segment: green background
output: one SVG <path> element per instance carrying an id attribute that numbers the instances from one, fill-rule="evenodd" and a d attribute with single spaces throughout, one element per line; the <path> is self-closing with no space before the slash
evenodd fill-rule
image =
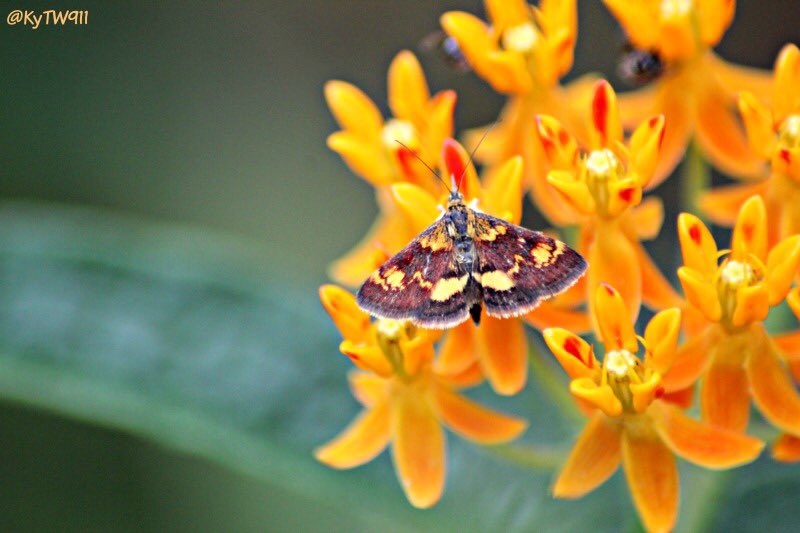
<path id="1" fill-rule="evenodd" d="M 451 8 L 482 12 L 480 2 L 342 1 L 293 2 L 4 2 L 3 18 L 11 9 L 77 9 L 90 11 L 88 26 L 27 28 L 0 24 L 2 119 L 0 181 L 0 348 L 7 362 L 0 365 L 0 490 L 1 530 L 260 530 L 490 527 L 528 529 L 534 516 L 554 530 L 637 528 L 621 477 L 580 503 L 528 501 L 519 495 L 547 485 L 544 472 L 525 478 L 489 453 L 450 440 L 454 468 L 442 506 L 426 513 L 408 510 L 385 456 L 363 471 L 336 474 L 307 459 L 312 446 L 329 438 L 357 410 L 345 387 L 346 363 L 337 356 L 336 337 L 314 299 L 328 263 L 360 238 L 375 215 L 372 191 L 325 148 L 325 137 L 336 128 L 322 100 L 322 83 L 331 77 L 353 81 L 385 108 L 385 70 L 396 50 L 411 48 L 436 27 L 438 15 Z M 740 491 L 723 476 L 693 478 L 695 469 L 685 468 L 682 527 L 797 529 L 798 470 L 761 460 Z M 718 50 L 725 59 L 767 68 L 783 43 L 797 36 L 800 5 L 792 0 L 763 2 L 740 1 L 736 21 Z M 623 35 L 599 2 L 581 1 L 579 43 L 572 75 L 598 70 L 612 76 Z M 450 72 L 436 56 L 419 54 L 433 89 L 458 89 L 458 129 L 493 121 L 502 103 L 477 77 Z M 285 460 L 259 448 L 258 438 L 229 447 L 204 445 L 213 429 L 175 422 L 164 406 L 179 403 L 226 420 L 253 438 L 280 427 L 296 455 Z M 539 411 L 543 424 L 536 437 L 547 445 L 568 441 L 572 431 L 534 391 L 504 401 L 482 395 L 503 409 L 528 414 Z M 670 214 L 662 237 L 652 249 L 662 265 L 675 265 L 673 226 L 677 179 L 659 188 Z M 155 403 L 122 410 L 92 408 L 126 401 L 96 383 L 144 391 Z M 488 500 L 501 508 L 472 521 L 470 503 Z M 151 330 L 174 343 L 150 351 L 146 343 Z M 376 509 L 365 495 L 375 491 L 390 503 Z M 706 513 L 698 504 L 716 502 L 725 514 Z M 66 206 L 95 206 L 103 210 L 74 210 Z M 530 211 L 527 223 L 537 225 L 540 219 Z"/>

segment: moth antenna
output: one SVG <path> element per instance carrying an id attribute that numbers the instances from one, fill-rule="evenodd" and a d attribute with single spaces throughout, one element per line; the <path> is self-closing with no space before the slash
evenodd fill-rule
<path id="1" fill-rule="evenodd" d="M 488 135 L 502 120 L 498 119 L 486 130 L 482 136 L 479 141 L 473 149 L 469 156 L 468 161 L 463 170 L 457 181 L 453 182 L 457 184 L 462 183 L 463 178 L 467 170 L 472 163 L 476 152 L 484 140 Z"/>
<path id="2" fill-rule="evenodd" d="M 417 155 L 415 151 L 411 150 L 407 145 L 400 141 L 395 139 L 395 142 L 402 146 L 404 148 L 420 162 L 438 179 L 443 183 L 448 192 L 452 194 L 453 190 L 449 187 L 444 179 L 423 160 Z"/>

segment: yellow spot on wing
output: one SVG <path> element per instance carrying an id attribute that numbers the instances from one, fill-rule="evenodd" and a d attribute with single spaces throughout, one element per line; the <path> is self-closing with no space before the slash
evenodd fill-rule
<path id="1" fill-rule="evenodd" d="M 413 280 L 417 281 L 421 288 L 430 288 L 434 285 L 432 283 L 424 279 L 420 272 L 416 271 L 412 277 L 412 281 Z"/>
<path id="2" fill-rule="evenodd" d="M 443 278 L 437 281 L 433 289 L 430 297 L 432 300 L 441 302 L 447 300 L 456 294 L 462 291 L 466 285 L 468 279 L 468 275 L 464 275 L 460 277 Z"/>
<path id="3" fill-rule="evenodd" d="M 444 225 L 440 225 L 437 229 L 428 235 L 419 239 L 419 244 L 424 248 L 428 249 L 432 252 L 444 249 L 448 249 L 452 246 L 450 238 L 446 234 L 444 230 Z"/>
<path id="4" fill-rule="evenodd" d="M 404 272 L 400 271 L 393 267 L 385 272 L 383 276 L 387 284 L 393 288 L 403 288 L 403 280 L 405 276 Z"/>
<path id="5" fill-rule="evenodd" d="M 493 271 L 487 272 L 482 275 L 480 281 L 483 287 L 492 289 L 498 291 L 502 291 L 509 290 L 514 287 L 514 283 L 506 272 L 497 270 Z"/>

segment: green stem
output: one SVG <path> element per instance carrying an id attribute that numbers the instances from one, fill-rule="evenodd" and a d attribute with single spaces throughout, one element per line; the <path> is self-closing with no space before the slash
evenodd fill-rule
<path id="1" fill-rule="evenodd" d="M 693 213 L 699 213 L 699 201 L 700 195 L 710 186 L 710 170 L 699 147 L 696 142 L 691 142 L 688 147 L 683 169 L 681 197 L 681 205 L 683 210 Z"/>
<path id="2" fill-rule="evenodd" d="M 484 447 L 488 452 L 503 460 L 532 470 L 547 471 L 553 470 L 561 466 L 566 458 L 567 454 L 565 450 L 557 448 L 541 447 L 528 444 L 522 445 L 504 445 L 490 446 Z"/>
<path id="3" fill-rule="evenodd" d="M 569 394 L 567 385 L 561 375 L 556 373 L 553 365 L 544 360 L 541 350 L 539 350 L 537 345 L 532 343 L 529 356 L 533 377 L 540 384 L 564 417 L 566 419 L 581 424 L 585 422 L 585 418 L 581 414 L 577 408 L 573 397 Z"/>

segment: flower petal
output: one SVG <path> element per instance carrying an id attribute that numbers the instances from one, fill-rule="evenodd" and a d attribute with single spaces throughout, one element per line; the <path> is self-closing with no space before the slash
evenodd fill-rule
<path id="1" fill-rule="evenodd" d="M 335 119 L 344 130 L 349 132 L 359 139 L 366 140 L 379 138 L 383 127 L 383 118 L 377 107 L 370 98 L 354 85 L 342 81 L 332 80 L 325 83 L 324 90 L 325 99 Z"/>
<path id="2" fill-rule="evenodd" d="M 388 377 L 393 375 L 394 371 L 391 365 L 379 347 L 375 344 L 359 343 L 355 343 L 346 339 L 339 346 L 340 351 L 350 359 L 357 368 L 373 372 L 383 377 Z"/>
<path id="3" fill-rule="evenodd" d="M 800 97 L 796 88 L 800 85 L 800 49 L 794 44 L 790 44 L 784 46 L 779 55 L 775 65 L 775 72 L 774 93 L 772 106 L 775 123 L 780 125 L 787 116 L 800 111 Z"/>
<path id="4" fill-rule="evenodd" d="M 327 137 L 327 146 L 339 155 L 353 172 L 366 180 L 373 185 L 380 186 L 392 183 L 394 179 L 392 168 L 381 147 L 376 147 L 374 143 L 363 140 L 348 131 L 338 131 Z"/>
<path id="5" fill-rule="evenodd" d="M 641 187 L 646 187 L 654 176 L 658 161 L 658 157 L 665 133 L 665 119 L 663 115 L 658 115 L 642 123 L 633 133 L 630 140 L 631 163 L 636 172 Z"/>
<path id="6" fill-rule="evenodd" d="M 595 202 L 586 184 L 583 180 L 576 180 L 569 171 L 553 170 L 547 174 L 547 182 L 555 188 L 560 193 L 562 197 L 571 207 L 584 214 L 589 215 L 593 214 L 596 210 Z"/>
<path id="7" fill-rule="evenodd" d="M 484 376 L 479 361 L 475 361 L 472 365 L 458 374 L 438 375 L 439 380 L 446 384 L 447 384 L 456 389 L 462 389 L 476 386 L 480 384 L 484 381 Z"/>
<path id="8" fill-rule="evenodd" d="M 735 10 L 735 2 L 728 0 L 699 0 L 696 4 L 697 16 L 701 39 L 706 45 L 714 46 L 719 42 L 727 28 L 729 27 L 733 19 Z"/>
<path id="9" fill-rule="evenodd" d="M 786 360 L 792 362 L 800 362 L 800 331 L 795 331 L 778 335 L 773 335 L 773 340 L 781 353 Z"/>
<path id="10" fill-rule="evenodd" d="M 770 250 L 767 260 L 766 282 L 769 292 L 769 304 L 773 306 L 778 304 L 786 297 L 797 274 L 800 263 L 800 235 L 795 235 L 780 242 Z"/>
<path id="11" fill-rule="evenodd" d="M 645 249 L 641 244 L 635 244 L 634 247 L 641 271 L 642 287 L 642 299 L 647 306 L 652 309 L 664 309 L 668 307 L 674 307 L 682 305 L 682 300 L 670 283 L 663 275 Z"/>
<path id="12" fill-rule="evenodd" d="M 657 111 L 665 116 L 665 123 L 664 136 L 659 153 L 658 163 L 653 178 L 649 183 L 647 188 L 652 189 L 665 180 L 674 170 L 683 157 L 695 124 L 691 110 L 691 101 L 680 77 L 673 80 L 665 80 L 661 93 L 659 94 L 660 104 Z"/>
<path id="13" fill-rule="evenodd" d="M 720 427 L 739 432 L 745 432 L 748 423 L 750 407 L 747 378 L 744 368 L 739 363 L 733 364 L 718 360 L 724 357 L 720 356 L 714 359 L 704 378 L 701 391 L 701 410 L 703 420 Z"/>
<path id="14" fill-rule="evenodd" d="M 386 400 L 388 391 L 388 381 L 370 372 L 358 371 L 352 371 L 348 373 L 348 380 L 351 392 L 356 399 L 363 405 L 368 408 L 373 407 Z"/>
<path id="15" fill-rule="evenodd" d="M 434 364 L 434 368 L 437 373 L 447 375 L 458 374 L 468 369 L 471 365 L 475 363 L 479 355 L 476 336 L 475 335 L 476 330 L 474 324 L 468 321 L 448 331 L 446 336 L 439 350 L 438 356 Z"/>
<path id="16" fill-rule="evenodd" d="M 523 318 L 527 323 L 540 330 L 558 325 L 562 326 L 566 329 L 581 334 L 588 333 L 591 329 L 591 322 L 588 315 L 585 311 L 568 309 L 547 302 L 543 302 L 534 310 L 527 314 Z"/>
<path id="17" fill-rule="evenodd" d="M 719 86 L 705 91 L 700 97 L 695 112 L 695 138 L 706 156 L 713 165 L 729 175 L 745 178 L 757 178 L 766 176 L 767 166 L 763 160 L 749 145 L 734 106 L 729 105 Z"/>
<path id="18" fill-rule="evenodd" d="M 441 427 L 429 406 L 420 398 L 414 398 L 409 394 L 399 399 L 393 413 L 393 433 L 392 454 L 397 475 L 410 503 L 416 508 L 427 508 L 437 503 L 441 497 L 443 491 L 445 478 L 445 437 Z"/>
<path id="19" fill-rule="evenodd" d="M 763 415 L 774 425 L 783 430 L 795 434 L 800 434 L 800 396 L 795 388 L 788 370 L 781 362 L 778 353 L 764 332 L 763 344 L 752 350 L 746 364 L 748 378 L 754 401 Z"/>
<path id="20" fill-rule="evenodd" d="M 631 42 L 638 48 L 648 50 L 656 49 L 659 43 L 658 25 L 653 23 L 657 16 L 653 11 L 649 2 L 643 2 L 635 0 L 602 0 L 623 28 Z"/>
<path id="21" fill-rule="evenodd" d="M 714 346 L 719 337 L 719 330 L 715 327 L 711 327 L 700 334 L 690 338 L 679 347 L 668 370 L 662 374 L 662 383 L 667 393 L 683 390 L 693 385 L 704 372 L 710 361 Z"/>
<path id="22" fill-rule="evenodd" d="M 496 44 L 492 39 L 489 28 L 483 21 L 471 14 L 463 12 L 451 11 L 443 14 L 440 19 L 443 30 L 458 43 L 460 49 L 474 71 L 481 77 L 491 84 L 496 91 L 503 93 L 512 92 L 513 87 L 509 83 L 502 75 L 494 70 L 492 65 L 488 60 L 488 53 L 496 48 Z"/>
<path id="23" fill-rule="evenodd" d="M 742 287 L 736 290 L 736 306 L 731 321 L 734 326 L 739 327 L 755 322 L 759 322 L 763 320 L 767 317 L 769 310 L 769 305 L 768 290 L 765 283 L 757 283 L 756 285 L 748 287 Z"/>
<path id="24" fill-rule="evenodd" d="M 636 237 L 642 240 L 651 240 L 656 238 L 660 231 L 664 217 L 664 211 L 663 204 L 659 198 L 654 196 L 651 196 L 646 198 L 637 206 L 632 210 L 630 220 L 632 224 Z"/>
<path id="25" fill-rule="evenodd" d="M 763 158 L 768 159 L 772 154 L 775 144 L 776 139 L 773 127 L 773 119 L 771 111 L 752 94 L 748 92 L 744 92 L 739 95 L 738 106 L 746 128 L 747 138 L 751 148 Z"/>
<path id="26" fill-rule="evenodd" d="M 426 190 L 418 186 L 407 183 L 398 183 L 389 188 L 397 205 L 415 234 L 419 233 L 426 229 L 439 216 L 440 211 L 437 207 L 437 202 Z"/>
<path id="27" fill-rule="evenodd" d="M 535 137 L 542 147 L 548 163 L 551 168 L 564 170 L 571 169 L 577 160 L 578 154 L 578 145 L 575 139 L 561 124 L 557 119 L 547 115 L 537 115 L 535 118 L 536 124 L 536 128 L 534 129 Z"/>
<path id="28" fill-rule="evenodd" d="M 753 196 L 745 201 L 740 211 L 732 236 L 732 255 L 740 260 L 746 260 L 751 253 L 764 262 L 767 257 L 767 217 L 765 204 L 763 198 L 759 196 Z"/>
<path id="29" fill-rule="evenodd" d="M 718 251 L 717 246 L 710 232 L 703 222 L 693 214 L 681 213 L 678 218 L 678 231 L 683 259 L 685 267 L 691 268 L 709 279 L 713 277 L 717 269 L 717 259 Z"/>
<path id="30" fill-rule="evenodd" d="M 430 92 L 421 66 L 415 55 L 406 49 L 397 54 L 390 65 L 388 73 L 388 102 L 393 115 L 399 119 L 409 121 L 419 129 L 427 122 L 428 102 L 430 98 Z"/>
<path id="31" fill-rule="evenodd" d="M 669 371 L 676 357 L 676 351 L 681 323 L 681 313 L 679 309 L 673 308 L 657 313 L 649 322 L 645 330 L 644 337 L 647 350 L 645 364 L 663 376 Z"/>
<path id="32" fill-rule="evenodd" d="M 526 421 L 520 418 L 502 414 L 484 407 L 454 392 L 445 386 L 439 385 L 434 388 L 434 405 L 440 419 L 448 428 L 464 437 L 482 444 L 496 444 L 512 440 L 524 432 L 528 425 Z"/>
<path id="33" fill-rule="evenodd" d="M 752 92 L 759 100 L 770 100 L 772 94 L 773 84 L 773 79 L 772 72 L 766 70 L 744 66 L 726 62 L 711 52 L 707 57 L 712 64 L 711 67 L 724 86 L 729 89 L 734 96 L 738 92 Z"/>
<path id="34" fill-rule="evenodd" d="M 766 191 L 766 183 L 740 184 L 718 187 L 706 191 L 700 196 L 699 206 L 707 218 L 715 224 L 729 227 L 735 224 L 738 214 L 744 202 L 753 195 L 763 195 Z"/>
<path id="35" fill-rule="evenodd" d="M 723 314 L 715 286 L 704 278 L 701 274 L 692 268 L 684 267 L 678 268 L 678 276 L 684 291 L 686 299 L 695 307 L 702 312 L 709 321 L 718 322 Z"/>
<path id="36" fill-rule="evenodd" d="M 800 461 L 800 438 L 789 434 L 782 434 L 774 443 L 772 447 L 772 456 L 776 461 L 791 463 Z"/>
<path id="37" fill-rule="evenodd" d="M 593 353 L 593 347 L 580 337 L 562 328 L 550 328 L 543 331 L 543 338 L 553 354 L 571 379 L 576 379 L 584 377 L 589 378 L 593 376 L 598 364 Z"/>
<path id="38" fill-rule="evenodd" d="M 591 123 L 594 127 L 589 130 L 590 140 L 590 147 L 594 150 L 602 148 L 614 148 L 617 143 L 622 141 L 623 132 L 617 102 L 616 94 L 610 84 L 605 80 L 601 80 L 596 83 L 592 103 Z"/>
<path id="39" fill-rule="evenodd" d="M 607 350 L 618 350 L 623 349 L 633 353 L 638 352 L 638 340 L 631 320 L 631 316 L 619 292 L 611 286 L 606 284 L 602 284 L 595 290 L 594 297 L 597 324 L 599 328 L 598 333 Z"/>
<path id="40" fill-rule="evenodd" d="M 491 317 L 484 313 L 481 319 L 481 324 L 478 330 L 478 339 L 480 350 L 480 361 L 485 374 L 495 392 L 502 395 L 513 395 L 519 392 L 524 387 L 527 380 L 528 364 L 527 355 L 527 343 L 523 326 L 519 319 L 500 319 Z"/>
<path id="41" fill-rule="evenodd" d="M 388 403 L 381 403 L 370 409 L 365 410 L 341 433 L 330 442 L 318 448 L 314 452 L 316 459 L 332 467 L 342 469 L 351 468 L 365 463 L 371 460 L 383 451 L 389 443 L 391 432 L 391 420 Z"/>
<path id="42" fill-rule="evenodd" d="M 791 290 L 787 296 L 786 300 L 789 306 L 799 321 L 800 319 L 800 288 L 796 288 Z"/>
<path id="43" fill-rule="evenodd" d="M 622 405 L 609 385 L 598 386 L 593 379 L 588 377 L 576 379 L 570 382 L 570 391 L 572 395 L 603 411 L 608 417 L 615 417 L 622 414 Z"/>
<path id="44" fill-rule="evenodd" d="M 619 465 L 621 456 L 621 442 L 620 425 L 615 423 L 602 413 L 596 412 L 589 421 L 578 438 L 565 464 L 562 468 L 552 488 L 553 496 L 557 498 L 578 498 L 593 490 L 609 478 L 616 470 Z"/>
<path id="45" fill-rule="evenodd" d="M 370 317 L 357 306 L 355 296 L 349 292 L 335 285 L 322 285 L 319 290 L 319 296 L 323 306 L 331 317 L 343 338 L 358 342 L 366 341 L 369 335 Z"/>
<path id="46" fill-rule="evenodd" d="M 510 159 L 497 170 L 486 189 L 485 194 L 486 210 L 514 224 L 519 224 L 522 214 L 522 186 L 521 181 L 522 177 L 523 161 L 521 156 L 516 156 Z"/>
<path id="47" fill-rule="evenodd" d="M 756 459 L 765 445 L 761 440 L 743 434 L 718 427 L 687 417 L 677 407 L 661 402 L 656 402 L 652 411 L 656 430 L 663 441 L 676 455 L 706 468 L 723 469 L 743 465 Z"/>
<path id="48" fill-rule="evenodd" d="M 659 439 L 655 434 L 640 435 L 630 431 L 624 431 L 622 441 L 622 460 L 629 488 L 635 505 L 645 527 L 649 531 L 667 532 L 673 529 L 677 514 L 679 487 L 677 465 L 672 453 Z"/>

